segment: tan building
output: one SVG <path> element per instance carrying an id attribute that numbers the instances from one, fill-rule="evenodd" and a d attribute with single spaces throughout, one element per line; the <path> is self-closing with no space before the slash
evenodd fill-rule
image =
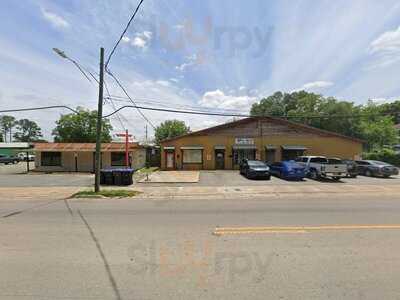
<path id="1" fill-rule="evenodd" d="M 94 172 L 95 152 L 95 143 L 36 143 L 34 148 L 36 156 L 35 159 L 35 166 L 37 171 L 72 172 Z M 102 168 L 119 168 L 125 166 L 125 143 L 103 143 L 101 148 L 102 164 Z M 129 143 L 129 153 L 131 168 L 136 169 L 144 167 L 146 159 L 146 149 L 137 143 Z"/>
<path id="2" fill-rule="evenodd" d="M 327 131 L 277 118 L 265 117 L 251 117 L 213 127 L 163 141 L 161 145 L 161 167 L 165 170 L 183 170 L 204 169 L 208 170 L 219 169 L 237 169 L 241 160 L 245 158 L 252 159 L 257 159 L 270 162 L 293 159 L 301 155 L 319 155 L 342 158 L 355 159 L 360 157 L 363 147 L 363 141 Z"/>

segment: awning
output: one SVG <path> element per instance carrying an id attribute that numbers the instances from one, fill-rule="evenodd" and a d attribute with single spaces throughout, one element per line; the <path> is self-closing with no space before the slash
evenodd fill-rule
<path id="1" fill-rule="evenodd" d="M 179 148 L 182 150 L 202 150 L 205 148 L 202 146 L 184 146 Z"/>
<path id="2" fill-rule="evenodd" d="M 283 145 L 282 148 L 284 150 L 302 151 L 309 149 L 304 146 L 298 145 Z"/>
<path id="3" fill-rule="evenodd" d="M 166 146 L 168 147 L 163 147 L 164 150 L 175 150 L 175 147 L 173 146 Z"/>
<path id="4" fill-rule="evenodd" d="M 227 148 L 223 145 L 217 145 L 213 147 L 215 148 L 213 149 L 218 150 L 224 150 Z"/>
<path id="5" fill-rule="evenodd" d="M 276 150 L 277 148 L 277 146 L 273 145 L 267 145 L 264 147 L 268 150 Z"/>
<path id="6" fill-rule="evenodd" d="M 0 143 L 0 149 L 15 149 L 20 150 L 31 149 L 35 146 L 33 144 L 29 143 L 22 142 L 10 143 L 2 143 L 4 142 Z"/>
<path id="7" fill-rule="evenodd" d="M 248 149 L 251 150 L 255 150 L 258 148 L 254 145 L 233 145 L 232 149 L 233 148 L 235 150 L 244 150 Z"/>

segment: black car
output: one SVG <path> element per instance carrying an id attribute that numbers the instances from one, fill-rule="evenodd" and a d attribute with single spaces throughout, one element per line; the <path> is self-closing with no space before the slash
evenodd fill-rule
<path id="1" fill-rule="evenodd" d="M 240 174 L 244 175 L 245 177 L 254 179 L 257 178 L 264 178 L 268 180 L 270 180 L 271 174 L 270 176 L 269 168 L 267 164 L 261 161 L 257 160 L 244 160 L 240 165 Z"/>
<path id="2" fill-rule="evenodd" d="M 394 175 L 398 175 L 400 170 L 396 167 L 384 162 L 372 160 L 362 160 L 360 161 L 356 161 L 358 169 L 358 173 L 361 175 L 370 176 L 370 177 L 375 176 L 381 176 L 386 178 L 391 176 Z"/>
<path id="3" fill-rule="evenodd" d="M 357 177 L 359 173 L 358 172 L 358 168 L 357 163 L 353 160 L 343 160 L 341 161 L 347 165 L 348 176 L 352 178 L 356 178 Z"/>
<path id="4" fill-rule="evenodd" d="M 19 162 L 19 158 L 15 157 L 8 156 L 0 154 L 0 163 L 7 164 L 5 165 L 12 164 L 17 164 Z"/>

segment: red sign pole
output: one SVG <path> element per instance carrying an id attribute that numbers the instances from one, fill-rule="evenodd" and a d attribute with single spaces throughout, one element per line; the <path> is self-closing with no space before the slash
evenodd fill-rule
<path id="1" fill-rule="evenodd" d="M 125 135 L 125 149 L 126 153 L 125 154 L 126 166 L 128 169 L 129 165 L 129 141 L 128 130 L 126 130 Z"/>

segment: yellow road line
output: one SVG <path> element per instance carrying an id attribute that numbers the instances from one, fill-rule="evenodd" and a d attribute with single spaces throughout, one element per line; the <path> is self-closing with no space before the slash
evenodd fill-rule
<path id="1" fill-rule="evenodd" d="M 214 232 L 212 232 L 216 235 L 237 234 L 245 234 L 268 233 L 305 233 L 309 231 L 322 231 L 335 230 L 339 231 L 344 230 L 365 230 L 394 229 L 400 229 L 400 224 L 394 224 L 392 225 L 333 225 L 311 226 L 279 226 L 257 227 L 228 227 L 216 228 Z"/>

